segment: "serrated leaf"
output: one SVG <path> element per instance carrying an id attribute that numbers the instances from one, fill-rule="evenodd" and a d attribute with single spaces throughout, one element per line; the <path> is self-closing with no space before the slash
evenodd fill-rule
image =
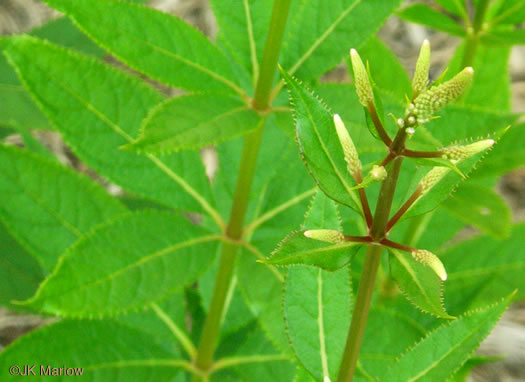
<path id="1" fill-rule="evenodd" d="M 269 26 L 273 1 L 271 0 L 211 0 L 210 2 L 219 27 L 218 39 L 218 44 L 223 43 L 225 47 L 234 59 L 252 75 L 252 81 L 255 81 L 259 72 L 259 65 L 262 58 L 265 41 Z"/>
<path id="2" fill-rule="evenodd" d="M 10 366 L 18 365 L 23 373 L 24 365 L 35 365 L 34 370 L 40 381 L 53 381 L 59 379 L 76 378 L 69 376 L 41 375 L 41 366 L 45 369 L 62 368 L 83 368 L 82 375 L 84 380 L 97 381 L 121 381 L 170 380 L 181 372 L 182 360 L 176 360 L 177 355 L 159 346 L 151 335 L 112 321 L 69 321 L 65 320 L 45 327 L 22 337 L 5 349 L 0 356 L 0 363 L 2 370 L 8 370 Z M 18 381 L 20 376 L 3 372 L 3 381 Z"/>
<path id="3" fill-rule="evenodd" d="M 525 253 L 523 243 L 525 235 L 525 224 L 518 224 L 513 227 L 510 238 L 503 241 L 484 235 L 462 242 L 447 249 L 441 256 L 449 275 L 445 288 L 445 295 L 453 312 L 461 311 L 481 306 L 489 301 L 494 301 L 503 295 L 511 293 L 514 289 L 518 289 L 517 299 L 523 299 L 525 295 L 525 288 L 523 274 L 525 267 Z"/>
<path id="4" fill-rule="evenodd" d="M 423 311 L 441 318 L 454 318 L 445 311 L 443 304 L 442 282 L 431 268 L 418 262 L 408 253 L 389 248 L 391 255 L 389 257 L 392 276 L 397 281 L 398 285 L 410 302 Z"/>
<path id="5" fill-rule="evenodd" d="M 332 244 L 308 238 L 304 236 L 304 231 L 300 231 L 291 234 L 280 243 L 278 248 L 273 252 L 271 257 L 261 262 L 267 264 L 271 264 L 281 266 L 300 265 L 298 264 L 308 265 L 312 265 L 328 271 L 334 271 L 339 269 L 350 262 L 350 259 L 355 250 L 362 246 L 362 244 L 351 242 L 345 242 L 338 244 Z"/>
<path id="6" fill-rule="evenodd" d="M 348 171 L 341 145 L 334 131 L 335 129 L 331 113 L 325 105 L 312 93 L 308 90 L 297 80 L 282 72 L 283 77 L 287 83 L 295 114 L 297 137 L 300 152 L 309 170 L 319 187 L 331 198 L 360 212 L 361 208 L 355 191 L 350 190 L 357 184 Z"/>
<path id="7" fill-rule="evenodd" d="M 525 45 L 525 30 L 521 29 L 500 29 L 492 28 L 483 38 L 483 42 L 493 45 L 503 44 L 514 45 Z"/>
<path id="8" fill-rule="evenodd" d="M 13 300 L 22 300 L 28 298 L 33 295 L 44 276 L 41 266 L 33 256 L 32 256 L 19 245 L 9 233 L 2 223 L 0 223 L 0 241 L 1 245 L 0 254 L 0 278 L 2 281 L 0 284 L 0 305 L 9 306 L 10 310 L 17 308 L 9 303 Z"/>
<path id="9" fill-rule="evenodd" d="M 178 18 L 147 7 L 111 0 L 79 0 L 72 3 L 67 0 L 47 0 L 46 3 L 69 16 L 78 27 L 99 44 L 133 68 L 169 85 L 186 89 L 207 91 L 214 90 L 243 92 L 235 83 L 235 78 L 225 56 L 203 34 Z"/>
<path id="10" fill-rule="evenodd" d="M 464 179 L 466 179 L 466 177 L 461 171 L 454 163 L 449 160 L 442 158 L 415 158 L 411 157 L 410 160 L 419 165 L 430 167 L 446 167 L 450 169 L 460 176 Z"/>
<path id="11" fill-rule="evenodd" d="M 411 22 L 424 25 L 431 28 L 443 31 L 455 36 L 464 37 L 465 35 L 465 31 L 462 26 L 446 15 L 441 13 L 428 5 L 420 3 L 416 3 L 403 8 L 397 14 L 404 19 Z"/>
<path id="12" fill-rule="evenodd" d="M 186 152 L 160 159 L 152 155 L 144 157 L 118 149 L 121 145 L 131 142 L 138 133 L 140 123 L 150 109 L 163 99 L 159 94 L 136 79 L 96 61 L 40 40 L 25 36 L 6 39 L 4 52 L 43 111 L 79 157 L 92 168 L 128 190 L 172 207 L 193 210 L 212 210 L 205 198 L 209 192 L 209 185 L 198 153 Z M 119 94 L 115 95 L 115 89 L 119 89 Z"/>
<path id="13" fill-rule="evenodd" d="M 382 381 L 392 381 L 392 377 L 395 376 L 395 381 L 404 382 L 427 381 L 444 381 L 460 368 L 482 341 L 490 332 L 510 303 L 510 297 L 498 303 L 482 310 L 469 313 L 441 326 L 429 334 L 401 357 L 388 369 L 384 371 Z"/>
<path id="14" fill-rule="evenodd" d="M 480 229 L 484 232 L 500 238 L 506 238 L 510 233 L 512 225 L 511 220 L 511 211 L 503 199 L 489 188 L 483 186 L 472 184 L 463 184 L 453 195 L 444 202 L 444 206 L 450 214 L 471 225 Z"/>
<path id="15" fill-rule="evenodd" d="M 52 275 L 45 280 L 34 297 L 23 303 L 44 312 L 63 316 L 86 317 L 112 315 L 139 308 L 165 297 L 197 279 L 213 261 L 218 237 L 189 222 L 178 215 L 162 212 L 151 211 L 130 214 L 99 227 L 81 239 L 64 254 Z"/>
<path id="16" fill-rule="evenodd" d="M 465 3 L 461 1 L 455 0 L 436 0 L 436 2 L 440 5 L 447 11 L 459 16 L 462 15 L 466 15 Z"/>
<path id="17" fill-rule="evenodd" d="M 395 8 L 400 4 L 400 0 L 335 0 L 331 1 L 317 0 L 309 0 L 298 3 L 296 7 L 292 7 L 291 15 L 283 43 L 284 47 L 280 61 L 286 70 L 304 80 L 316 78 L 338 64 L 348 53 L 351 48 L 359 48 L 370 36 L 374 34 Z"/>
<path id="18" fill-rule="evenodd" d="M 60 165 L 56 162 L 48 160 L 30 152 L 11 147 L 0 145 L 0 189 L 0 218 L 17 239 L 23 244 L 48 272 L 54 267 L 60 254 L 80 237 L 95 226 L 126 212 L 126 208 L 100 186 L 86 178 Z"/>
<path id="19" fill-rule="evenodd" d="M 520 0 L 505 0 L 494 17 L 491 21 L 500 24 L 518 24 L 522 23 L 525 19 L 525 4 Z"/>
<path id="20" fill-rule="evenodd" d="M 345 268 L 332 273 L 319 269 L 304 267 L 289 267 L 286 279 L 284 294 L 284 313 L 290 341 L 297 357 L 303 366 L 319 381 L 324 380 L 328 377 L 332 380 L 336 379 L 345 344 L 345 334 L 350 323 L 352 298 L 349 270 Z"/>
<path id="21" fill-rule="evenodd" d="M 201 94 L 197 95 L 186 95 L 170 99 L 154 108 L 143 122 L 138 140 L 128 144 L 123 148 L 142 153 L 166 154 L 186 149 L 196 149 L 240 136 L 256 128 L 261 120 L 257 113 L 238 98 L 219 94 Z"/>
<path id="22" fill-rule="evenodd" d="M 475 367 L 489 363 L 500 361 L 505 356 L 499 357 L 487 357 L 483 356 L 473 355 L 461 367 L 452 377 L 445 382 L 468 382 L 470 374 Z"/>

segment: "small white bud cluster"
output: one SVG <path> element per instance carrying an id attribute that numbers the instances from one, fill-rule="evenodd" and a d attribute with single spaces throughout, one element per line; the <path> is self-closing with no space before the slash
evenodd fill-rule
<path id="1" fill-rule="evenodd" d="M 445 281 L 447 278 L 447 274 L 444 266 L 440 259 L 435 255 L 429 251 L 425 250 L 418 249 L 418 250 L 411 252 L 414 259 L 422 264 L 431 268 L 442 281 Z"/>
<path id="2" fill-rule="evenodd" d="M 361 172 L 362 168 L 361 163 L 359 159 L 358 153 L 352 140 L 342 120 L 338 114 L 335 114 L 333 118 L 334 119 L 334 123 L 339 140 L 343 150 L 345 160 L 347 164 L 348 171 L 353 175 Z"/>
<path id="3" fill-rule="evenodd" d="M 372 87 L 369 79 L 368 74 L 362 61 L 358 53 L 355 49 L 351 49 L 350 53 L 352 66 L 354 74 L 354 79 L 357 93 L 359 101 L 364 107 L 368 107 L 369 104 L 373 102 L 374 99 Z"/>
<path id="4" fill-rule="evenodd" d="M 373 165 L 372 169 L 369 174 L 370 174 L 373 179 L 377 181 L 382 181 L 386 178 L 387 174 L 387 172 L 384 166 Z"/>
<path id="5" fill-rule="evenodd" d="M 467 67 L 462 71 L 450 80 L 438 86 L 429 89 L 420 94 L 414 101 L 415 108 L 413 113 L 417 120 L 417 124 L 423 124 L 429 122 L 432 116 L 439 110 L 463 94 L 466 89 L 471 83 L 474 71 L 471 67 Z"/>
<path id="6" fill-rule="evenodd" d="M 495 142 L 493 139 L 488 139 L 480 141 L 468 145 L 458 146 L 460 145 L 452 146 L 443 149 L 443 158 L 447 159 L 454 163 L 456 163 L 469 158 L 476 154 L 486 150 L 493 146 Z"/>
<path id="7" fill-rule="evenodd" d="M 322 229 L 317 230 L 308 230 L 303 233 L 305 237 L 321 241 L 335 244 L 340 243 L 344 241 L 344 235 L 336 230 Z"/>

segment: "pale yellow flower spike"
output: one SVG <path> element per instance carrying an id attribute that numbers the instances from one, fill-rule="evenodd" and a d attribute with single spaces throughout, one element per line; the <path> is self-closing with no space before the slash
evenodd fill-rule
<path id="1" fill-rule="evenodd" d="M 358 53 L 355 49 L 351 49 L 350 53 L 352 66 L 354 74 L 354 79 L 357 93 L 359 101 L 364 107 L 368 107 L 369 104 L 373 102 L 374 97 L 373 92 L 366 69 Z"/>
<path id="2" fill-rule="evenodd" d="M 443 158 L 448 159 L 453 162 L 458 162 L 471 157 L 476 154 L 486 150 L 493 146 L 495 142 L 493 139 L 488 139 L 480 141 L 468 145 L 460 146 L 451 146 L 443 149 Z"/>
<path id="3" fill-rule="evenodd" d="M 426 250 L 417 250 L 412 252 L 412 255 L 415 260 L 431 268 L 442 281 L 447 280 L 447 274 L 444 266 L 441 261 L 437 256 L 430 252 Z"/>
<path id="4" fill-rule="evenodd" d="M 361 172 L 362 168 L 361 163 L 358 156 L 358 153 L 352 140 L 343 122 L 338 114 L 335 114 L 333 117 L 334 123 L 339 140 L 343 150 L 345 162 L 347 163 L 348 171 L 353 175 Z"/>
<path id="5" fill-rule="evenodd" d="M 421 191 L 421 196 L 427 192 L 439 182 L 450 170 L 448 167 L 443 167 L 435 167 L 426 174 L 421 180 L 419 184 Z"/>
<path id="6" fill-rule="evenodd" d="M 332 243 L 336 244 L 344 241 L 344 235 L 336 230 L 322 229 L 317 230 L 308 230 L 303 233 L 305 237 L 325 242 Z"/>
<path id="7" fill-rule="evenodd" d="M 412 87 L 413 91 L 416 96 L 422 92 L 427 88 L 428 84 L 430 63 L 430 57 L 431 53 L 429 41 L 425 39 L 421 47 L 414 74 L 412 82 Z"/>

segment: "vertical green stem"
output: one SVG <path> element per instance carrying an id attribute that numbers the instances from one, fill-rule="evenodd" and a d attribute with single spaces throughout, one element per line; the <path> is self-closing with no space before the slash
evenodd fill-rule
<path id="1" fill-rule="evenodd" d="M 352 381 L 355 371 L 362 341 L 365 330 L 370 306 L 374 290 L 375 282 L 380 262 L 382 247 L 378 245 L 369 245 L 366 254 L 357 296 L 353 311 L 352 319 L 338 376 L 338 382 L 348 382 Z M 382 183 L 374 218 L 374 222 L 371 229 L 371 236 L 376 240 L 380 240 L 384 235 L 389 216 L 403 157 L 396 157 L 386 179 Z M 400 146 L 404 146 L 404 138 L 396 139 Z"/>
<path id="2" fill-rule="evenodd" d="M 483 24 L 490 0 L 480 0 L 476 8 L 474 19 L 472 26 L 472 30 L 469 30 L 467 34 L 465 47 L 463 55 L 461 67 L 465 67 L 472 66 L 480 39 L 480 33 L 483 27 Z"/>
<path id="3" fill-rule="evenodd" d="M 218 271 L 208 314 L 206 318 L 199 342 L 195 364 L 198 369 L 206 373 L 212 366 L 215 349 L 217 345 L 221 322 L 229 287 L 232 279 L 238 246 L 233 243 L 224 243 L 222 247 Z M 238 240 L 242 237 L 244 220 L 248 206 L 250 192 L 256 167 L 256 163 L 264 126 L 264 118 L 256 130 L 245 137 L 243 150 L 232 209 L 226 231 L 226 235 L 234 241 Z M 275 1 L 267 40 L 255 93 L 253 107 L 258 110 L 264 110 L 268 108 L 270 91 L 272 87 L 287 17 L 291 0 Z"/>

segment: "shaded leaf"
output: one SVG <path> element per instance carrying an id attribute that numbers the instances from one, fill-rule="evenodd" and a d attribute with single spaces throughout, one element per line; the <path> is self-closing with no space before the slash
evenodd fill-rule
<path id="1" fill-rule="evenodd" d="M 443 305 L 443 301 L 442 282 L 431 268 L 418 262 L 408 253 L 389 248 L 391 255 L 389 258 L 392 275 L 407 298 L 420 309 L 423 311 L 441 318 L 454 318 L 447 314 Z"/>
<path id="2" fill-rule="evenodd" d="M 80 237 L 97 225 L 114 218 L 126 212 L 126 208 L 100 186 L 83 176 L 53 161 L 48 160 L 30 152 L 11 147 L 0 145 L 0 189 L 0 218 L 10 231 L 39 261 L 47 272 L 54 268 L 60 254 Z"/>
<path id="3" fill-rule="evenodd" d="M 504 238 L 508 236 L 511 230 L 512 225 L 511 218 L 511 211 L 503 199 L 489 188 L 473 184 L 462 184 L 451 197 L 446 200 L 443 205 L 452 215 L 469 224 L 480 229 L 484 232 L 500 238 Z"/>
<path id="4" fill-rule="evenodd" d="M 465 36 L 465 31 L 461 25 L 446 15 L 425 4 L 417 3 L 408 6 L 400 10 L 397 14 L 404 19 L 411 22 L 424 25 L 428 27 L 449 33 L 449 34 L 462 37 Z"/>
<path id="5" fill-rule="evenodd" d="M 54 272 L 41 286 L 36 295 L 25 303 L 43 312 L 64 316 L 85 317 L 111 315 L 142 307 L 165 297 L 197 279 L 213 261 L 216 249 L 217 235 L 211 235 L 199 227 L 193 225 L 181 217 L 170 213 L 149 211 L 127 215 L 108 224 L 99 227 L 81 239 L 65 253 Z"/>
<path id="6" fill-rule="evenodd" d="M 170 99 L 154 108 L 143 122 L 139 138 L 123 148 L 142 153 L 166 154 L 185 149 L 196 149 L 240 136 L 256 128 L 260 120 L 256 112 L 238 98 L 217 94 L 203 94 L 201 95 L 186 95 Z"/>

